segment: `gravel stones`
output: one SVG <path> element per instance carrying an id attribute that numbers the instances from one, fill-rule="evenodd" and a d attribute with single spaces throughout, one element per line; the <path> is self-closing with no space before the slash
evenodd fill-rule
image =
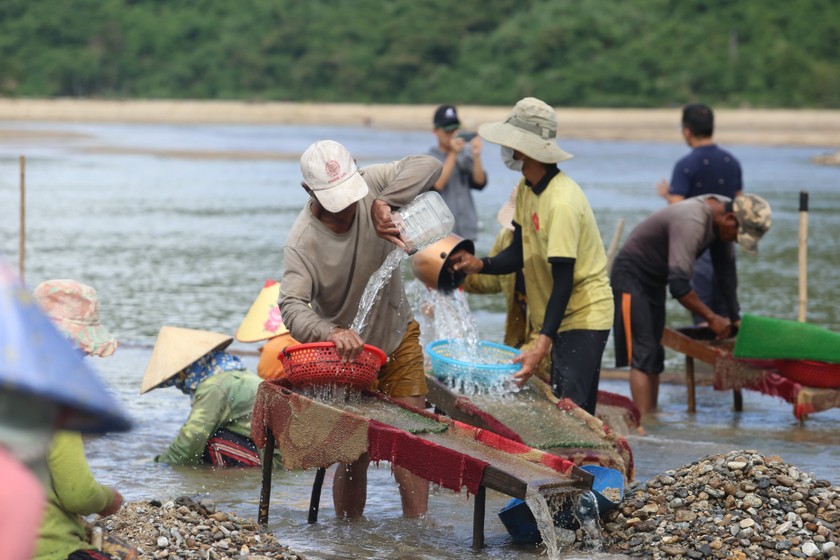
<path id="1" fill-rule="evenodd" d="M 140 559 L 199 560 L 259 560 L 268 559 L 303 560 L 302 556 L 279 544 L 273 534 L 260 532 L 260 526 L 252 520 L 237 517 L 228 513 L 216 511 L 215 505 L 208 501 L 197 502 L 188 497 L 181 497 L 173 501 L 161 502 L 157 500 L 128 503 L 117 513 L 98 522 L 105 532 L 112 534 L 138 549 Z"/>
<path id="2" fill-rule="evenodd" d="M 840 489 L 826 481 L 818 480 L 775 457 L 764 457 L 754 451 L 735 451 L 725 454 L 707 457 L 676 470 L 666 472 L 642 484 L 631 485 L 626 491 L 623 503 L 606 517 L 603 529 L 604 547 L 609 552 L 654 559 L 716 558 L 725 559 L 788 559 L 795 558 L 840 559 Z"/>

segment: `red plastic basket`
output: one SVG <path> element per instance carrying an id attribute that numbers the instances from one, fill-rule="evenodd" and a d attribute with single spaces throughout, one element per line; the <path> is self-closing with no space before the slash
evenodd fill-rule
<path id="1" fill-rule="evenodd" d="M 301 344 L 288 347 L 283 350 L 279 357 L 282 361 L 290 383 L 295 387 L 330 385 L 351 386 L 360 389 L 370 389 L 387 357 L 383 351 L 376 347 L 366 344 L 358 357 L 353 362 L 341 362 L 333 342 L 320 342 Z"/>
<path id="2" fill-rule="evenodd" d="M 780 360 L 777 367 L 781 374 L 795 382 L 805 386 L 819 388 L 827 388 L 832 389 L 840 387 L 840 364 L 806 360 Z"/>

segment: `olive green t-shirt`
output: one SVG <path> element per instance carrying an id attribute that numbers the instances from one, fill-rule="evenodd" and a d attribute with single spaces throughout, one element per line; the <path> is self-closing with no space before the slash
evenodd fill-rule
<path id="1" fill-rule="evenodd" d="M 553 280 L 550 259 L 575 259 L 573 289 L 558 331 L 581 330 L 609 330 L 613 323 L 613 296 L 606 270 L 606 254 L 593 212 L 581 188 L 561 171 L 550 182 L 545 190 L 538 195 L 522 181 L 518 187 L 514 221 L 522 227 L 523 262 L 527 297 L 533 328 L 538 332 L 542 327 L 553 285 Z"/>

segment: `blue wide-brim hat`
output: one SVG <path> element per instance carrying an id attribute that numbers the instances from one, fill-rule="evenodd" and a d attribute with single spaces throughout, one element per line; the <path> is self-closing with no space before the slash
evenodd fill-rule
<path id="1" fill-rule="evenodd" d="M 0 390 L 36 396 L 63 408 L 63 421 L 58 428 L 81 432 L 98 433 L 130 430 L 131 423 L 95 372 L 87 363 L 82 355 L 42 311 L 31 294 L 27 292 L 15 274 L 4 260 L 0 257 Z"/>

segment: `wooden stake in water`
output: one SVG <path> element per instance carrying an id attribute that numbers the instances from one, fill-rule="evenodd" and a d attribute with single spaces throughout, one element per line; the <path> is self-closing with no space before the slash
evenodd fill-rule
<path id="1" fill-rule="evenodd" d="M 25 263 L 25 156 L 21 155 L 20 158 L 20 221 L 19 244 L 19 276 L 22 283 L 24 281 Z"/>
<path id="2" fill-rule="evenodd" d="M 798 256 L 799 278 L 799 297 L 798 322 L 805 322 L 807 311 L 807 264 L 808 226 L 808 191 L 800 191 L 799 219 L 799 233 Z"/>
<path id="3" fill-rule="evenodd" d="M 616 225 L 616 229 L 609 245 L 607 252 L 607 263 L 606 268 L 608 275 L 610 272 L 619 247 L 619 243 L 623 232 L 624 224 L 624 219 L 620 218 Z"/>

